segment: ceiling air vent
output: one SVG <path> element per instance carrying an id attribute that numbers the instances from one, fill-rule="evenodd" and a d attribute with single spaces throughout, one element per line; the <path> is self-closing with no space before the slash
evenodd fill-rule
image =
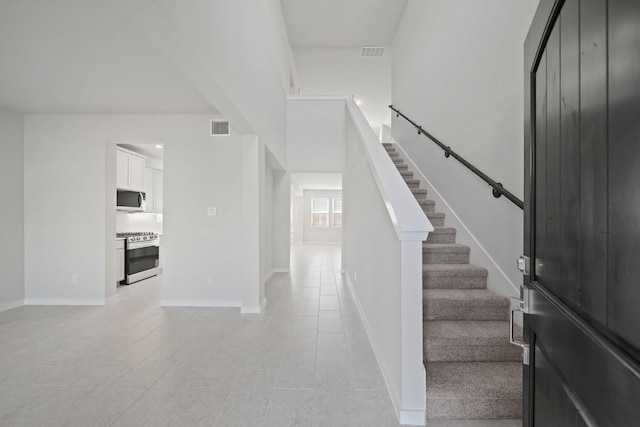
<path id="1" fill-rule="evenodd" d="M 386 49 L 385 47 L 362 47 L 361 49 L 360 56 L 363 57 L 380 57 L 384 56 Z"/>
<path id="2" fill-rule="evenodd" d="M 230 121 L 224 120 L 211 120 L 211 126 L 210 131 L 212 136 L 230 135 L 229 122 Z"/>

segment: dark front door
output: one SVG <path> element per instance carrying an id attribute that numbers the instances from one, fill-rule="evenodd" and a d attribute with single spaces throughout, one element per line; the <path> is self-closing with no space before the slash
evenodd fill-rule
<path id="1" fill-rule="evenodd" d="M 541 0 L 525 45 L 525 125 L 526 131 L 525 164 L 525 253 L 530 259 L 530 270 L 524 281 L 525 312 L 524 333 L 530 356 L 524 370 L 524 425 L 541 427 L 604 426 L 640 426 L 640 0 Z"/>

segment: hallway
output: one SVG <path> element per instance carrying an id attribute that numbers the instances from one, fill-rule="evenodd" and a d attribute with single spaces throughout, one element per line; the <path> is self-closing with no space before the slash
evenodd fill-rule
<path id="1" fill-rule="evenodd" d="M 355 304 L 340 274 L 340 246 L 292 246 L 292 273 L 274 275 L 267 284 L 267 307 L 262 315 L 241 315 L 238 309 L 186 308 L 160 308 L 160 278 L 154 278 L 120 290 L 118 302 L 104 307 L 45 307 L 27 306 L 0 313 L 0 426 L 332 426 L 398 426 L 393 409 Z M 429 424 L 439 427 L 483 426 L 515 426 L 520 424 L 503 420 L 479 422 L 440 421 Z"/>

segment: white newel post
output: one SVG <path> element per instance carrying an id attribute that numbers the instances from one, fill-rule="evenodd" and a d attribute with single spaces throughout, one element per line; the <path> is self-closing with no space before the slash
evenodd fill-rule
<path id="1" fill-rule="evenodd" d="M 401 274 L 402 336 L 401 340 L 402 352 L 402 409 L 400 415 L 401 424 L 421 425 L 425 424 L 426 398 L 426 374 L 423 362 L 423 315 L 422 292 L 422 240 L 401 240 Z M 412 236 L 406 238 L 415 239 L 424 237 L 424 233 L 419 233 L 423 235 L 418 237 Z"/>

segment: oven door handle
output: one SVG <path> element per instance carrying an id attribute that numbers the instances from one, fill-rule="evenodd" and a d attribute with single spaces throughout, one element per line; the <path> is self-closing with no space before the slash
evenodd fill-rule
<path id="1" fill-rule="evenodd" d="M 140 249 L 148 247 L 159 247 L 159 243 L 156 239 L 155 241 L 150 241 L 138 242 L 128 243 L 127 248 L 127 250 L 131 250 Z"/>

